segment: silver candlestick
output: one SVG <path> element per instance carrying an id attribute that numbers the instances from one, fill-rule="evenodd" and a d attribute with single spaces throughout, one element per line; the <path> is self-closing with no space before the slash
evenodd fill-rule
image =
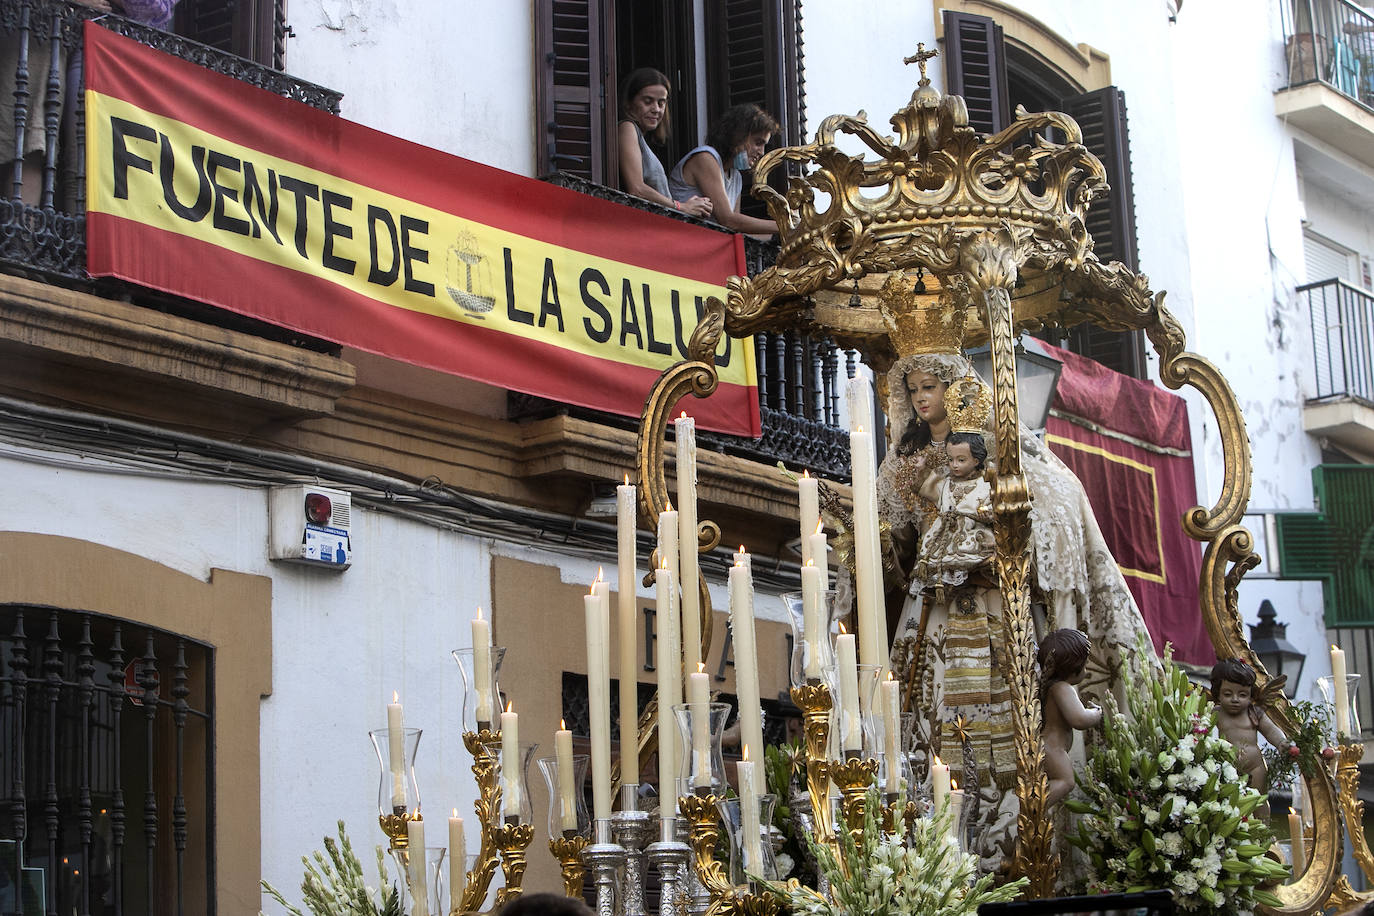
<path id="1" fill-rule="evenodd" d="M 626 857 L 624 848 L 612 841 L 612 824 L 610 819 L 596 819 L 594 823 L 593 844 L 587 847 L 583 853 L 588 869 L 592 872 L 596 891 L 596 916 L 623 916 L 616 908 L 618 876 Z"/>
<path id="2" fill-rule="evenodd" d="M 666 815 L 661 821 L 660 840 L 647 847 L 647 860 L 657 868 L 660 876 L 661 886 L 658 916 L 686 916 L 690 892 L 687 881 L 691 872 L 691 848 L 677 837 L 677 819 Z"/>
<path id="3" fill-rule="evenodd" d="M 615 841 L 624 851 L 625 860 L 624 879 L 621 889 L 622 910 L 623 916 L 644 916 L 645 845 L 650 833 L 650 819 L 648 813 L 637 809 L 638 784 L 626 784 L 621 786 L 621 809 L 613 813 L 611 819 L 612 833 Z"/>

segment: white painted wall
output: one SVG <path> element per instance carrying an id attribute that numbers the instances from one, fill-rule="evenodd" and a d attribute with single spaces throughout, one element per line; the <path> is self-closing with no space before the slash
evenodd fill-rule
<path id="1" fill-rule="evenodd" d="M 288 40 L 287 64 L 290 74 L 343 92 L 342 113 L 347 118 L 396 136 L 517 173 L 532 175 L 535 169 L 532 3 L 504 2 L 496 5 L 468 0 L 292 0 L 288 19 L 297 36 Z"/>

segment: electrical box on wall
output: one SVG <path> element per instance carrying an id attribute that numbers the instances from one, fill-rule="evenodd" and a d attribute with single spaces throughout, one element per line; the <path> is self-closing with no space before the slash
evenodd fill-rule
<path id="1" fill-rule="evenodd" d="M 342 570 L 350 565 L 353 557 L 350 526 L 351 504 L 350 495 L 342 491 L 311 485 L 292 485 L 273 487 L 269 495 L 270 536 L 269 557 L 274 560 L 287 560 L 310 565 Z"/>

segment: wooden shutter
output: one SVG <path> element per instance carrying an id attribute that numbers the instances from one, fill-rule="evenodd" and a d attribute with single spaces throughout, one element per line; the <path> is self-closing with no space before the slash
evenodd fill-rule
<path id="1" fill-rule="evenodd" d="M 280 70 L 284 68 L 286 23 L 284 0 L 181 0 L 177 7 L 174 23 L 175 33 L 210 46 Z"/>
<path id="2" fill-rule="evenodd" d="M 995 133 L 1009 125 L 1009 95 L 1002 27 L 987 17 L 945 10 L 943 14 L 945 71 L 948 94 L 963 96 L 967 105 L 970 125 L 982 133 Z"/>
<path id="3" fill-rule="evenodd" d="M 1124 94 L 1114 86 L 1063 99 L 1061 108 L 1078 122 L 1083 132 L 1085 146 L 1102 161 L 1110 191 L 1094 201 L 1088 213 L 1087 227 L 1094 240 L 1094 251 L 1102 262 L 1118 261 L 1135 271 L 1139 267 L 1127 118 Z M 1081 325 L 1070 332 L 1070 348 L 1122 373 L 1138 378 L 1145 378 L 1144 342 L 1142 332 L 1111 332 L 1089 325 Z"/>
<path id="4" fill-rule="evenodd" d="M 613 8 L 608 0 L 536 0 L 537 79 L 536 84 L 536 111 L 537 171 L 542 175 L 558 170 L 596 182 L 615 185 L 614 136 L 616 110 L 614 65 L 612 60 Z"/>

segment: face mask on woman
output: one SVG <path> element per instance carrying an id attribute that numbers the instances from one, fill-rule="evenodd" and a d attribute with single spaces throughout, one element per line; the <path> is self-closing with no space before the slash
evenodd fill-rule
<path id="1" fill-rule="evenodd" d="M 739 171 L 749 170 L 750 166 L 747 154 L 744 150 L 736 152 L 732 161 L 732 166 L 734 170 Z"/>

